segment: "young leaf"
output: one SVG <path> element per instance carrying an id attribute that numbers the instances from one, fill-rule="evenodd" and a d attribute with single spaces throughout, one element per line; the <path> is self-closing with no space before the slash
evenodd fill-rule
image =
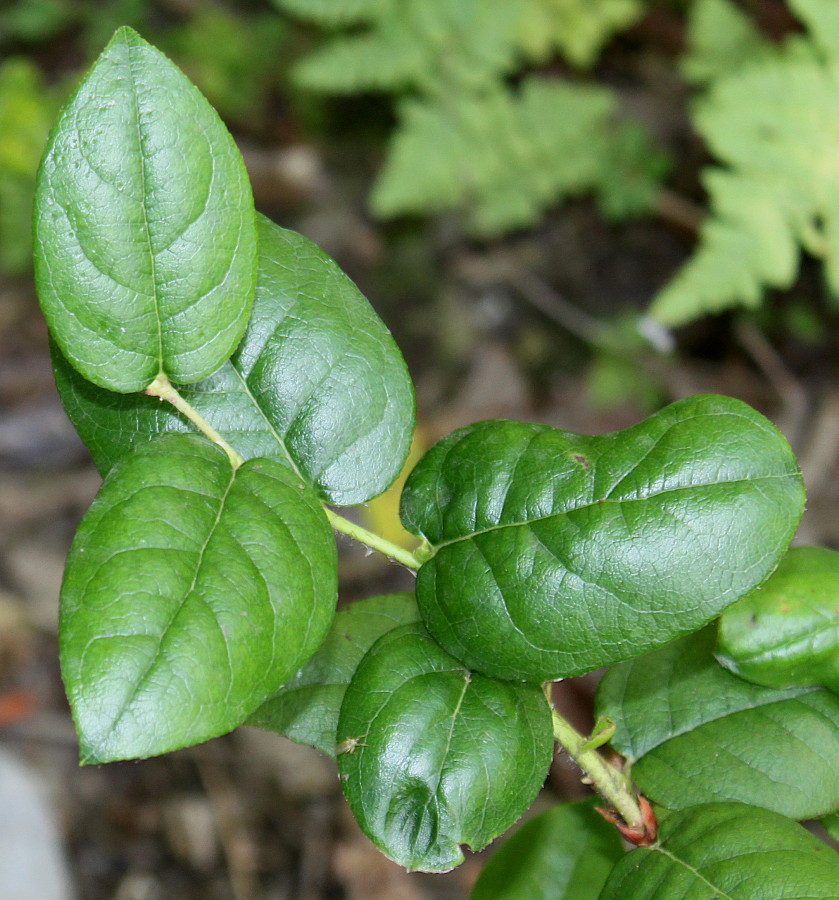
<path id="1" fill-rule="evenodd" d="M 735 399 L 703 395 L 679 401 L 628 430 L 596 437 L 579 436 L 541 425 L 499 421 L 482 422 L 454 432 L 430 450 L 409 477 L 403 496 L 402 517 L 408 529 L 428 538 L 436 553 L 418 572 L 417 599 L 426 626 L 443 647 L 471 667 L 497 677 L 541 681 L 579 674 L 638 654 L 700 627 L 768 575 L 787 546 L 803 509 L 803 486 L 793 453 L 777 429 L 755 411 Z"/>
<path id="2" fill-rule="evenodd" d="M 502 844 L 485 865 L 470 896 L 470 900 L 597 900 L 612 868 L 625 855 L 618 832 L 593 810 L 591 801 L 556 806 L 531 819 Z"/>
<path id="3" fill-rule="evenodd" d="M 791 549 L 768 581 L 726 610 L 720 621 L 717 649 L 717 659 L 736 674 L 753 682 L 772 687 L 820 684 L 839 694 L 839 552 L 819 547 L 797 547 Z"/>
<path id="4" fill-rule="evenodd" d="M 72 365 L 87 379 L 116 392 L 142 391 L 161 372 L 180 384 L 196 381 L 213 372 L 233 352 L 246 327 L 254 288 L 256 248 L 253 202 L 245 167 L 232 138 L 207 102 L 169 60 L 128 28 L 119 29 L 54 125 L 37 181 L 35 227 L 35 268 L 40 300 L 53 336 Z"/>
<path id="5" fill-rule="evenodd" d="M 312 746 L 331 756 L 335 756 L 339 715 L 346 688 L 362 658 L 379 637 L 396 627 L 418 621 L 419 615 L 413 595 L 401 593 L 373 597 L 356 602 L 337 613 L 329 633 L 317 651 L 289 681 L 251 715 L 246 724 L 272 730 L 296 742 Z"/>
<path id="6" fill-rule="evenodd" d="M 445 871 L 462 862 L 461 843 L 478 850 L 511 825 L 532 801 L 543 782 L 551 759 L 553 742 L 550 710 L 539 686 L 501 682 L 471 673 L 429 638 L 420 623 L 393 629 L 378 640 L 361 661 L 344 696 L 338 731 L 341 749 L 338 759 L 343 788 L 354 815 L 365 832 L 384 854 L 410 869 Z"/>
<path id="7" fill-rule="evenodd" d="M 819 816 L 839 808 L 839 699 L 827 691 L 801 687 L 783 691 L 755 686 L 727 672 L 713 659 L 714 628 L 709 628 L 609 670 L 602 682 L 597 695 L 597 712 L 610 716 L 617 725 L 611 745 L 634 761 L 631 776 L 647 798 L 666 807 L 680 809 L 712 798 L 740 801 L 773 810 L 796 819 Z"/>
<path id="8" fill-rule="evenodd" d="M 62 673 L 79 733 L 84 762 L 149 756 L 208 739 L 235 728 L 314 652 L 330 627 L 336 596 L 336 553 L 330 529 L 319 502 L 287 468 L 271 460 L 253 460 L 233 471 L 224 452 L 200 435 L 167 435 L 140 447 L 111 471 L 79 528 L 69 554 L 61 598 L 60 626 Z"/>
<path id="9" fill-rule="evenodd" d="M 634 850 L 618 862 L 599 900 L 782 900 L 836 900 L 839 881 L 839 857 L 801 826 L 778 814 L 736 803 L 712 803 L 694 807 L 668 817 L 662 824 L 659 844 Z"/>
<path id="10" fill-rule="evenodd" d="M 258 277 L 251 319 L 244 337 L 232 359 L 207 378 L 179 391 L 244 457 L 274 457 L 297 469 L 327 501 L 341 505 L 365 502 L 385 489 L 399 472 L 409 448 L 414 422 L 413 388 L 398 346 L 364 297 L 337 265 L 311 242 L 258 216 L 259 256 Z M 145 395 L 118 396 L 83 381 L 56 351 L 53 355 L 56 382 L 67 412 L 104 474 L 135 445 L 163 432 L 190 430 L 190 426 L 168 407 Z"/>

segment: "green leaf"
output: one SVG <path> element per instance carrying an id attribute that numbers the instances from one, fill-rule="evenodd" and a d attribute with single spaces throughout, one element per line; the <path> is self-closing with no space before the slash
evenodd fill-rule
<path id="1" fill-rule="evenodd" d="M 745 65 L 770 57 L 776 49 L 771 40 L 761 33 L 756 21 L 731 0 L 694 0 L 690 8 L 687 30 L 687 50 L 680 59 L 680 68 L 686 79 L 694 84 L 701 85 L 741 70 Z"/>
<path id="2" fill-rule="evenodd" d="M 255 281 L 256 241 L 252 196 L 244 165 L 232 138 L 207 102 L 172 63 L 128 28 L 120 28 L 62 112 L 50 136 L 36 188 L 35 267 L 40 300 L 51 331 L 68 360 L 86 379 L 117 392 L 142 391 L 161 372 L 176 382 L 189 383 L 207 376 L 232 354 L 247 324 Z"/>
<path id="3" fill-rule="evenodd" d="M 612 868 L 625 854 L 617 831 L 595 812 L 590 801 L 556 806 L 531 819 L 502 844 L 485 865 L 470 896 L 470 900 L 597 900 Z"/>
<path id="4" fill-rule="evenodd" d="M 208 739 L 237 727 L 315 651 L 331 624 L 336 596 L 336 552 L 329 525 L 317 500 L 287 468 L 271 460 L 253 460 L 233 471 L 224 452 L 202 436 L 168 435 L 140 447 L 110 473 L 80 525 L 69 554 L 61 598 L 60 628 L 62 672 L 79 734 L 84 762 L 149 756 Z"/>
<path id="5" fill-rule="evenodd" d="M 736 674 L 753 682 L 773 687 L 820 684 L 839 694 L 839 552 L 819 547 L 797 547 L 791 549 L 767 582 L 744 597 L 726 611 L 720 621 L 717 649 L 717 659 Z"/>
<path id="6" fill-rule="evenodd" d="M 543 681 L 577 674 L 642 653 L 698 628 L 767 576 L 786 548 L 800 516 L 804 497 L 801 477 L 789 446 L 773 425 L 745 404 L 730 398 L 702 395 L 677 402 L 628 430 L 595 437 L 580 436 L 541 425 L 500 421 L 481 422 L 452 433 L 429 451 L 410 476 L 403 494 L 402 517 L 408 529 L 428 538 L 436 553 L 418 572 L 417 599 L 426 626 L 443 647 L 471 667 L 497 677 Z"/>
<path id="7" fill-rule="evenodd" d="M 834 841 L 839 842 L 839 813 L 835 813 L 822 818 L 822 825 Z"/>
<path id="8" fill-rule="evenodd" d="M 338 759 L 344 793 L 361 828 L 384 854 L 407 868 L 431 871 L 448 870 L 462 861 L 461 843 L 478 850 L 511 825 L 531 802 L 544 781 L 552 755 L 553 742 L 550 710 L 539 686 L 504 683 L 472 673 L 443 651 L 418 623 L 394 629 L 379 639 L 363 658 L 347 690 L 341 711 L 338 733 L 342 750 Z"/>
<path id="9" fill-rule="evenodd" d="M 839 250 L 837 220 L 839 205 L 839 167 L 836 163 L 835 135 L 839 129 L 839 59 L 821 60 L 810 40 L 788 41 L 783 50 L 715 82 L 696 107 L 694 123 L 720 167 L 707 169 L 702 179 L 709 195 L 711 213 L 701 228 L 699 245 L 691 258 L 655 298 L 650 313 L 666 325 L 678 325 L 702 315 L 740 306 L 757 307 L 768 289 L 787 289 L 795 282 L 802 250 L 823 261 L 824 276 L 833 294 L 839 293 Z"/>
<path id="10" fill-rule="evenodd" d="M 313 746 L 331 756 L 336 754 L 339 713 L 346 689 L 362 658 L 379 637 L 396 627 L 418 621 L 419 614 L 412 594 L 402 593 L 377 596 L 356 602 L 337 613 L 329 633 L 313 657 L 248 719 L 247 724 L 275 731 L 296 742 Z"/>
<path id="11" fill-rule="evenodd" d="M 724 670 L 713 658 L 714 631 L 712 627 L 609 670 L 598 689 L 597 710 L 616 721 L 613 747 L 634 761 L 631 776 L 648 799 L 675 810 L 712 799 L 740 801 L 773 810 L 794 818 L 815 817 L 839 808 L 839 699 L 827 691 L 800 687 L 782 691 L 753 685 Z"/>
<path id="12" fill-rule="evenodd" d="M 514 89 L 498 83 L 479 93 L 462 92 L 431 99 L 406 99 L 399 108 L 400 123 L 371 197 L 372 210 L 381 217 L 464 209 L 471 232 L 489 238 L 514 228 L 531 225 L 548 206 L 570 197 L 596 192 L 602 205 L 617 216 L 648 209 L 661 176 L 660 155 L 640 130 L 616 120 L 617 97 L 606 87 L 527 77 Z"/>
<path id="13" fill-rule="evenodd" d="M 251 322 L 233 358 L 205 380 L 179 389 L 184 398 L 246 458 L 261 456 L 276 458 L 298 470 L 326 501 L 341 505 L 365 502 L 385 489 L 398 474 L 409 449 L 414 423 L 413 388 L 401 354 L 387 329 L 349 278 L 313 243 L 258 216 L 259 254 L 258 277 Z M 133 447 L 162 432 L 185 431 L 191 427 L 174 410 L 145 395 L 119 396 L 83 381 L 57 352 L 53 354 L 55 377 L 66 411 L 104 474 Z"/>
<path id="14" fill-rule="evenodd" d="M 766 900 L 836 900 L 839 881 L 839 857 L 804 828 L 778 814 L 735 803 L 710 803 L 668 817 L 662 824 L 659 843 L 650 847 L 636 849 L 623 858 L 612 873 L 599 900 Z"/>

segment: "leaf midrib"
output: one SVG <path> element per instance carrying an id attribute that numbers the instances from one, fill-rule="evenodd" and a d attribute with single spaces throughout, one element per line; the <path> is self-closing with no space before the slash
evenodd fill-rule
<path id="1" fill-rule="evenodd" d="M 649 494 L 642 497 L 633 497 L 616 500 L 607 497 L 583 503 L 563 510 L 515 522 L 496 524 L 483 529 L 477 529 L 447 540 L 432 543 L 436 550 L 482 535 L 506 529 L 530 525 L 553 518 L 558 518 L 587 509 L 611 505 L 619 505 L 631 503 L 644 502 L 670 494 L 691 490 L 743 484 L 752 485 L 762 481 L 780 479 L 796 479 L 796 473 L 788 473 L 757 476 L 753 478 L 743 478 L 714 482 L 683 485 Z"/>
<path id="2" fill-rule="evenodd" d="M 650 848 L 652 851 L 660 853 L 668 858 L 673 862 L 685 868 L 698 880 L 709 887 L 721 900 L 738 900 L 731 895 L 725 892 L 719 887 L 710 881 L 697 869 L 675 855 L 659 844 Z"/>
<path id="3" fill-rule="evenodd" d="M 147 189 L 147 179 L 145 157 L 145 143 L 140 122 L 140 110 L 139 97 L 132 54 L 132 45 L 129 39 L 125 40 L 127 62 L 130 76 L 131 89 L 134 102 L 134 108 L 139 158 L 141 182 L 141 196 L 140 205 L 143 216 L 142 226 L 145 234 L 151 270 L 152 298 L 157 329 L 157 357 L 159 370 L 158 374 L 163 376 L 163 338 L 158 291 L 156 259 L 152 245 L 151 236 L 151 231 L 146 203 Z"/>
<path id="4" fill-rule="evenodd" d="M 206 551 L 221 521 L 227 498 L 234 484 L 236 476 L 236 470 L 231 469 L 230 479 L 220 499 L 217 514 L 198 553 L 192 580 L 160 634 L 158 645 L 144 672 L 136 681 L 130 694 L 123 703 L 118 713 L 113 717 L 110 727 L 111 734 L 115 731 L 122 719 L 141 691 L 149 676 L 157 664 L 171 627 L 180 614 L 187 600 L 192 594 L 202 567 Z"/>

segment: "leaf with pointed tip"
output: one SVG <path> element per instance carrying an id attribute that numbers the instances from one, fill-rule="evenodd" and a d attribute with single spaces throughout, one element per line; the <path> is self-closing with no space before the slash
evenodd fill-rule
<path id="1" fill-rule="evenodd" d="M 325 499 L 340 506 L 365 502 L 384 490 L 397 477 L 409 449 L 414 420 L 413 390 L 407 370 L 394 340 L 358 289 L 322 251 L 305 238 L 258 216 L 259 266 L 252 316 L 243 340 L 231 360 L 204 381 L 182 388 L 181 393 L 244 457 L 263 456 L 284 460 L 303 474 Z M 66 411 L 104 474 L 135 445 L 163 432 L 189 430 L 185 421 L 155 399 L 142 395 L 117 396 L 86 382 L 54 350 L 53 359 L 56 380 Z"/>
<path id="2" fill-rule="evenodd" d="M 590 801 L 555 806 L 531 819 L 502 844 L 485 865 L 470 895 L 470 900 L 597 900 L 611 870 L 625 854 L 618 832 L 594 811 Z"/>
<path id="3" fill-rule="evenodd" d="M 331 756 L 336 755 L 338 722 L 342 702 L 347 687 L 360 661 L 375 641 L 391 629 L 420 620 L 413 594 L 401 593 L 373 597 L 355 602 L 337 613 L 329 633 L 317 651 L 289 681 L 251 715 L 246 724 L 272 730 L 298 743 L 310 745 Z"/>
<path id="4" fill-rule="evenodd" d="M 419 623 L 394 629 L 379 639 L 362 659 L 345 694 L 337 732 L 343 751 L 337 756 L 343 790 L 362 829 L 385 855 L 411 870 L 446 871 L 463 861 L 461 843 L 478 850 L 511 825 L 532 801 L 544 781 L 552 755 L 553 742 L 550 710 L 539 686 L 502 682 L 472 673 L 443 651 Z"/>
<path id="5" fill-rule="evenodd" d="M 255 284 L 256 242 L 253 201 L 244 163 L 228 131 L 202 95 L 170 61 L 129 28 L 120 28 L 63 110 L 51 134 L 38 177 L 35 210 L 35 272 L 41 304 L 51 332 L 73 366 L 87 379 L 107 389 L 126 393 L 145 389 L 161 372 L 180 384 L 196 381 L 211 373 L 232 354 L 246 327 Z"/>
<path id="6" fill-rule="evenodd" d="M 736 674 L 755 683 L 775 687 L 820 684 L 839 694 L 839 552 L 821 547 L 797 547 L 790 549 L 778 568 L 768 580 L 726 610 L 720 620 L 717 648 L 717 659 Z"/>
<path id="7" fill-rule="evenodd" d="M 674 403 L 629 430 L 593 437 L 576 435 L 543 425 L 502 421 L 483 422 L 458 430 L 435 445 L 412 471 L 403 494 L 402 518 L 408 529 L 429 539 L 436 553 L 418 572 L 417 599 L 426 627 L 445 649 L 471 667 L 495 677 L 542 681 L 573 675 L 636 655 L 702 626 L 770 573 L 786 548 L 802 511 L 805 492 L 793 453 L 777 428 L 748 406 L 731 398 L 701 395 Z"/>
<path id="8" fill-rule="evenodd" d="M 839 698 L 828 691 L 805 687 L 779 690 L 753 685 L 724 670 L 713 657 L 714 630 L 713 626 L 613 668 L 604 676 L 597 693 L 597 711 L 612 718 L 617 727 L 611 746 L 634 761 L 631 776 L 648 799 L 674 810 L 714 798 L 754 804 L 797 819 L 819 816 L 839 808 Z"/>
<path id="9" fill-rule="evenodd" d="M 329 525 L 317 499 L 287 468 L 267 459 L 250 461 L 233 471 L 224 452 L 201 435 L 167 435 L 142 446 L 112 470 L 79 527 L 68 557 L 61 597 L 60 626 L 62 673 L 79 734 L 84 762 L 151 756 L 211 738 L 237 727 L 313 653 L 329 629 L 336 599 L 336 552 Z"/>
<path id="10" fill-rule="evenodd" d="M 662 823 L 659 842 L 653 846 L 635 849 L 616 865 L 599 900 L 770 900 L 836 900 L 839 881 L 839 857 L 804 828 L 779 814 L 737 803 L 712 803 L 694 807 L 670 816 Z"/>

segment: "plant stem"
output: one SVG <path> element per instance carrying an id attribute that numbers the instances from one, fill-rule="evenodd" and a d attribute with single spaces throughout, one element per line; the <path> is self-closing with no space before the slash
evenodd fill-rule
<path id="1" fill-rule="evenodd" d="M 201 431 L 207 437 L 225 451 L 234 469 L 244 464 L 244 459 L 177 391 L 166 376 L 161 374 L 146 388 L 145 393 L 151 396 L 155 396 L 170 403 Z"/>
<path id="2" fill-rule="evenodd" d="M 325 508 L 326 515 L 333 529 L 346 535 L 382 553 L 412 570 L 419 570 L 421 563 L 413 553 L 342 517 L 327 507 Z"/>
<path id="3" fill-rule="evenodd" d="M 166 376 L 161 374 L 146 388 L 145 393 L 169 402 L 207 437 L 225 451 L 234 469 L 242 465 L 245 460 L 213 427 L 210 423 L 181 396 Z M 413 570 L 418 570 L 422 562 L 413 553 L 348 520 L 324 506 L 325 513 L 333 529 L 347 535 Z"/>
<path id="4" fill-rule="evenodd" d="M 629 782 L 622 772 L 610 764 L 594 749 L 586 748 L 586 738 L 577 731 L 556 710 L 552 709 L 553 729 L 555 738 L 584 771 L 600 795 L 610 803 L 623 819 L 626 824 L 634 828 L 644 829 L 644 819 L 637 800 Z"/>

